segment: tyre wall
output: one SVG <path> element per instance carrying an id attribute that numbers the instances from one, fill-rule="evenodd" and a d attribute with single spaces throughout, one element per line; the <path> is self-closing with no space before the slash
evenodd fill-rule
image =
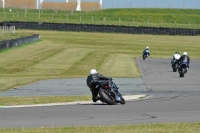
<path id="1" fill-rule="evenodd" d="M 36 41 L 40 39 L 40 35 L 38 34 L 34 34 L 36 35 L 28 36 L 23 38 L 19 38 L 10 40 L 5 40 L 0 42 L 0 50 L 9 48 L 22 45 L 25 44 Z"/>
<path id="2" fill-rule="evenodd" d="M 137 34 L 146 34 L 165 35 L 182 35 L 191 36 L 200 35 L 200 29 L 189 29 L 171 28 L 163 28 L 145 27 L 137 27 L 123 26 L 105 25 L 99 25 L 83 24 L 79 24 L 61 23 L 51 23 L 33 22 L 2 22 L 1 25 L 4 26 L 15 26 L 16 29 L 24 29 L 43 30 L 47 30 L 66 31 L 75 31 L 94 32 L 99 32 L 114 33 L 118 33 Z"/>

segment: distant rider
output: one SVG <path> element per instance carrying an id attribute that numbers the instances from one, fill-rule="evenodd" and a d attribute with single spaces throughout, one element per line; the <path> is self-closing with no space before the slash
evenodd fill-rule
<path id="1" fill-rule="evenodd" d="M 172 67 L 174 63 L 178 60 L 179 60 L 181 56 L 180 56 L 179 52 L 175 52 L 175 53 L 172 57 L 171 61 Z"/>
<path id="2" fill-rule="evenodd" d="M 183 62 L 187 63 L 188 67 L 189 70 L 190 57 L 189 59 L 189 55 L 188 57 L 187 52 L 183 52 L 183 54 L 180 58 L 179 60 L 180 62 L 179 67 L 182 62 Z"/>
<path id="3" fill-rule="evenodd" d="M 144 55 L 146 51 L 147 49 L 149 51 L 148 56 L 150 56 L 150 50 L 148 46 L 144 49 L 143 54 Z"/>

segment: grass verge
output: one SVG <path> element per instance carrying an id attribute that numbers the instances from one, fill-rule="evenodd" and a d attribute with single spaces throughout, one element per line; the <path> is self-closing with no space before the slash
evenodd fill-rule
<path id="1" fill-rule="evenodd" d="M 93 132 L 98 133 L 114 133 L 112 132 L 121 133 L 199 133 L 200 131 L 200 123 L 168 123 L 164 124 L 149 124 L 131 125 L 122 125 L 104 126 L 93 126 L 75 127 L 71 127 L 53 128 L 48 128 L 42 127 L 44 128 L 26 129 L 0 129 L 0 132 L 3 133 L 36 133 L 34 132 L 41 133 L 45 133 L 43 132 L 49 133 L 53 133 L 57 132 L 62 133 L 62 132 L 67 133 L 89 133 Z"/>
<path id="2" fill-rule="evenodd" d="M 27 33 L 29 34 L 25 33 L 18 32 L 16 33 L 8 33 L 0 34 L 0 41 L 9 40 L 15 39 L 18 38 L 22 38 L 33 34 L 31 33 Z"/>
<path id="3" fill-rule="evenodd" d="M 0 106 L 4 106 L 21 105 L 29 105 L 42 104 L 40 103 L 45 104 L 58 103 L 62 103 L 78 101 L 91 101 L 91 96 L 26 96 L 28 97 L 25 96 L 21 97 L 1 97 L 0 100 Z"/>

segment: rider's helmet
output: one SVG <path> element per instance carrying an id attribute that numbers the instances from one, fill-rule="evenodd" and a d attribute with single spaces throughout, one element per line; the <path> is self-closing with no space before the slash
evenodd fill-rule
<path id="1" fill-rule="evenodd" d="M 147 49 L 149 49 L 148 45 L 146 48 Z"/>
<path id="2" fill-rule="evenodd" d="M 178 50 L 176 53 L 175 51 L 175 54 L 179 54 Z"/>
<path id="3" fill-rule="evenodd" d="M 97 70 L 95 69 L 91 69 L 90 72 L 91 76 L 92 75 L 97 73 Z"/>
<path id="4" fill-rule="evenodd" d="M 187 55 L 187 52 L 183 52 L 183 55 Z"/>

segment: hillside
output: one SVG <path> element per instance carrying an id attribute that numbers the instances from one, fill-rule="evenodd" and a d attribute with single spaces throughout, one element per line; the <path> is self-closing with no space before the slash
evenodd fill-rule
<path id="1" fill-rule="evenodd" d="M 173 27 L 180 28 L 186 28 L 199 29 L 200 27 L 200 10 L 196 9 L 161 9 L 155 8 L 157 9 L 137 8 L 134 8 L 130 9 L 109 9 L 93 11 L 89 11 L 79 12 L 74 11 L 52 10 L 40 10 L 42 11 L 28 9 L 30 10 L 22 9 L 12 9 L 12 12 L 9 12 L 9 9 L 1 9 L 0 12 L 0 17 L 1 21 L 15 21 L 42 22 L 46 22 L 69 23 L 74 23 L 95 24 L 118 25 L 138 26 L 161 27 L 165 27 L 169 28 Z"/>

